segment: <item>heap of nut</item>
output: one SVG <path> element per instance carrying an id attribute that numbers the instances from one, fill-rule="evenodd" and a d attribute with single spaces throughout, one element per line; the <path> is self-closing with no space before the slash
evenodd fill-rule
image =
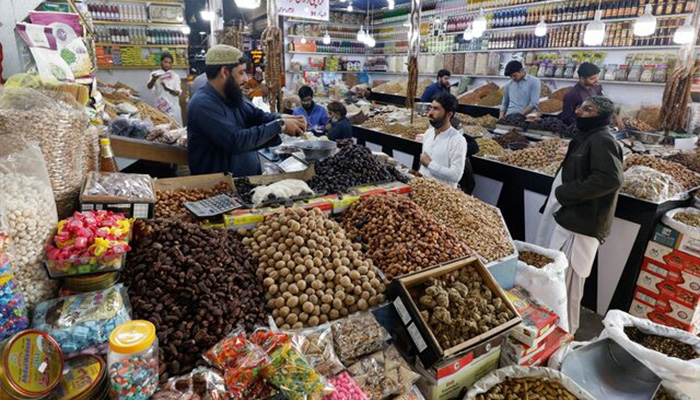
<path id="1" fill-rule="evenodd" d="M 390 124 L 388 120 L 385 116 L 379 115 L 374 116 L 363 122 L 361 126 L 365 128 L 370 129 L 380 130 L 384 128 Z"/>
<path id="2" fill-rule="evenodd" d="M 476 141 L 479 146 L 479 151 L 477 155 L 485 157 L 497 157 L 505 155 L 507 152 L 499 143 L 494 140 L 490 138 L 477 138 Z"/>
<path id="3" fill-rule="evenodd" d="M 419 121 L 411 125 L 406 125 L 397 123 L 391 124 L 383 128 L 382 131 L 385 133 L 393 135 L 398 135 L 411 140 L 415 140 L 416 136 L 423 133 L 427 130 L 427 126 Z"/>
<path id="4" fill-rule="evenodd" d="M 217 195 L 231 192 L 230 186 L 223 182 L 209 189 L 193 188 L 181 188 L 174 190 L 157 190 L 157 201 L 154 212 L 154 218 L 170 218 L 186 216 L 190 215 L 189 211 L 184 207 L 183 203 L 198 201 Z"/>
<path id="5" fill-rule="evenodd" d="M 326 216 L 317 208 L 310 211 L 289 207 L 282 213 L 266 217 L 265 221 L 255 229 L 243 241 L 259 260 L 257 273 L 265 288 L 265 299 L 278 327 L 285 329 L 314 326 L 346 316 L 359 310 L 363 311 L 384 301 L 385 286 L 375 272 L 372 261 L 365 258 L 361 251 L 361 244 L 353 244 L 339 224 Z"/>
<path id="6" fill-rule="evenodd" d="M 564 160 L 565 152 L 559 149 L 566 145 L 559 137 L 542 141 L 531 147 L 521 150 L 510 152 L 498 158 L 498 160 L 504 163 L 518 167 L 533 170 L 543 170 L 551 164 L 555 162 L 560 162 Z"/>
<path id="7" fill-rule="evenodd" d="M 487 286 L 479 272 L 472 266 L 467 266 L 441 276 L 428 279 L 424 284 L 415 289 L 411 288 L 411 292 L 418 307 L 422 318 L 432 331 L 443 350 L 456 346 L 488 331 L 511 320 L 515 315 L 508 307 L 507 303 Z"/>
<path id="8" fill-rule="evenodd" d="M 488 392 L 476 396 L 475 400 L 488 400 L 501 399 L 505 400 L 526 399 L 546 399 L 569 400 L 576 400 L 577 398 L 558 382 L 544 378 L 536 377 L 514 378 L 506 377 L 504 381 L 490 388 Z"/>
<path id="9" fill-rule="evenodd" d="M 362 243 L 366 246 L 366 254 L 390 278 L 399 276 L 472 254 L 472 252 L 462 240 L 452 231 L 421 210 L 416 204 L 406 197 L 395 195 L 381 195 L 362 198 L 350 207 L 343 219 L 343 226 L 354 241 Z"/>
<path id="10" fill-rule="evenodd" d="M 700 355 L 690 344 L 684 343 L 676 339 L 652 334 L 645 333 L 635 327 L 630 326 L 623 329 L 625 333 L 630 340 L 654 351 L 659 352 L 669 357 L 677 358 L 685 361 L 699 359 Z"/>
<path id="11" fill-rule="evenodd" d="M 248 253 L 234 231 L 204 228 L 200 225 L 171 220 L 136 220 L 135 225 L 135 238 L 127 266 L 121 274 L 128 289 L 134 318 L 147 320 L 155 324 L 161 352 L 160 378 L 163 382 L 169 377 L 189 372 L 195 367 L 204 364 L 201 354 L 227 335 L 239 324 L 251 330 L 265 320 L 262 285 L 255 275 L 255 268 Z"/>
<path id="12" fill-rule="evenodd" d="M 625 121 L 625 125 L 627 129 L 635 131 L 639 131 L 643 132 L 652 133 L 657 131 L 657 129 L 643 121 L 635 118 L 632 118 Z"/>
<path id="13" fill-rule="evenodd" d="M 497 209 L 482 202 L 474 197 L 465 194 L 460 190 L 449 187 L 429 178 L 416 178 L 409 183 L 412 189 L 410 196 L 421 208 L 441 222 L 454 229 L 456 233 L 469 247 L 473 249 L 488 262 L 494 261 L 514 253 L 514 247 L 509 238 L 509 234 Z"/>
<path id="14" fill-rule="evenodd" d="M 700 214 L 696 213 L 688 212 L 677 212 L 673 217 L 673 219 L 678 221 L 686 225 L 697 228 L 700 227 Z"/>
<path id="15" fill-rule="evenodd" d="M 638 155 L 634 154 L 625 158 L 624 163 L 624 171 L 633 166 L 644 166 L 649 167 L 658 171 L 669 175 L 680 185 L 686 190 L 689 190 L 700 185 L 700 176 L 682 165 L 671 161 L 664 160 L 648 155 Z"/>
<path id="16" fill-rule="evenodd" d="M 479 125 L 466 125 L 462 127 L 463 134 L 464 133 L 473 137 L 480 137 L 484 135 L 489 133 L 489 131 L 485 128 Z"/>
<path id="17" fill-rule="evenodd" d="M 475 118 L 465 114 L 457 114 L 457 118 L 465 125 L 477 125 L 487 129 L 495 129 L 498 118 L 495 117 L 489 114 L 486 114 L 480 117 Z"/>
<path id="18" fill-rule="evenodd" d="M 678 163 L 695 172 L 700 172 L 700 154 L 697 152 L 680 152 L 663 158 L 666 160 Z"/>
<path id="19" fill-rule="evenodd" d="M 518 259 L 528 265 L 532 266 L 536 268 L 541 268 L 545 266 L 554 262 L 554 260 L 550 258 L 535 252 L 529 251 L 523 251 L 518 253 Z"/>
<path id="20" fill-rule="evenodd" d="M 495 136 L 494 140 L 500 144 L 503 148 L 507 148 L 511 145 L 516 144 L 520 144 L 524 146 L 528 146 L 529 142 L 527 138 L 517 131 L 516 130 L 512 130 L 505 134 L 501 135 Z"/>

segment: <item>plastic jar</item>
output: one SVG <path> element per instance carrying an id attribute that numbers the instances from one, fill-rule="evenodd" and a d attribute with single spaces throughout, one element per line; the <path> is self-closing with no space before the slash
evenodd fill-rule
<path id="1" fill-rule="evenodd" d="M 657 65 L 657 66 L 654 72 L 653 78 L 653 82 L 658 83 L 665 83 L 667 78 L 668 70 L 668 66 L 666 65 Z"/>
<path id="2" fill-rule="evenodd" d="M 630 71 L 628 77 L 628 81 L 637 82 L 639 82 L 641 78 L 642 70 L 642 66 L 638 65 L 635 65 L 631 66 Z"/>
<path id="3" fill-rule="evenodd" d="M 54 390 L 59 383 L 63 369 L 64 357 L 60 347 L 52 337 L 44 332 L 36 330 L 25 330 L 14 335 L 0 345 L 0 400 L 27 400 L 44 399 Z"/>
<path id="4" fill-rule="evenodd" d="M 640 82 L 653 82 L 654 70 L 655 69 L 654 65 L 645 65 L 642 72 L 640 80 Z"/>
<path id="5" fill-rule="evenodd" d="M 134 320 L 122 324 L 115 328 L 110 335 L 108 358 L 107 362 L 110 385 L 110 399 L 115 400 L 147 400 L 158 390 L 159 378 L 158 343 L 155 326 L 150 322 L 143 320 Z"/>

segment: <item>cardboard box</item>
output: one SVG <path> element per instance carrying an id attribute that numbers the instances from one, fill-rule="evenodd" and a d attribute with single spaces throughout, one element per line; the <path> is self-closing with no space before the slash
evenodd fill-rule
<path id="1" fill-rule="evenodd" d="M 557 326 L 554 332 L 547 337 L 543 345 L 544 351 L 538 353 L 533 357 L 526 361 L 522 366 L 542 366 L 546 364 L 551 356 L 563 346 L 573 341 L 573 336 Z"/>
<path id="2" fill-rule="evenodd" d="M 423 377 L 416 384 L 427 400 L 445 400 L 462 399 L 467 390 L 480 379 L 498 368 L 501 351 L 501 346 L 496 346 L 475 359 L 472 353 L 453 358 L 439 365 L 437 369 L 433 368 L 426 370 L 420 365 L 415 365 L 417 372 Z"/>
<path id="3" fill-rule="evenodd" d="M 655 230 L 652 240 L 658 243 L 696 257 L 700 257 L 700 238 L 686 235 L 662 223 L 658 223 Z"/>
<path id="4" fill-rule="evenodd" d="M 173 178 L 156 179 L 154 182 L 155 189 L 163 191 L 169 190 L 188 189 L 210 189 L 221 183 L 224 183 L 231 188 L 231 192 L 235 192 L 235 188 L 232 177 L 229 175 L 221 173 L 212 174 L 197 175 Z"/>
<path id="5" fill-rule="evenodd" d="M 529 347 L 515 341 L 510 337 L 502 347 L 502 365 L 536 366 L 543 365 L 549 358 L 555 352 L 564 345 L 573 341 L 573 336 L 557 326 L 554 326 L 551 333 L 545 336 L 543 341 L 535 347 Z"/>
<path id="6" fill-rule="evenodd" d="M 90 196 L 85 193 L 87 185 L 92 181 L 94 175 L 100 172 L 92 171 L 87 176 L 80 192 L 80 211 L 105 210 L 124 214 L 126 218 L 145 219 L 152 218 L 154 211 L 156 200 L 156 192 L 153 180 L 149 177 L 153 197 L 149 199 L 142 199 L 135 201 L 129 200 L 124 198 L 108 196 Z M 126 177 L 135 174 L 117 173 Z"/>
<path id="7" fill-rule="evenodd" d="M 693 256 L 657 243 L 653 241 L 650 241 L 645 252 L 645 258 L 641 269 L 662 278 L 666 281 L 677 283 L 677 286 L 691 293 L 700 295 L 700 258 Z"/>
<path id="8" fill-rule="evenodd" d="M 630 310 L 631 315 L 633 310 L 632 307 L 636 307 L 635 313 L 640 315 L 645 318 L 649 318 L 649 314 L 654 313 L 662 314 L 672 318 L 682 324 L 689 326 L 700 324 L 700 306 L 690 306 L 686 303 L 680 302 L 673 296 L 669 296 L 664 292 L 657 294 L 638 286 L 635 292 L 633 300 L 638 304 L 633 304 Z"/>
<path id="9" fill-rule="evenodd" d="M 528 292 L 524 288 L 515 286 L 513 289 L 504 292 L 518 311 L 522 318 L 523 322 L 511 331 L 511 336 L 529 347 L 536 347 L 539 342 L 546 336 L 546 333 L 551 332 L 558 323 L 559 319 L 555 313 L 539 302 Z"/>
<path id="10" fill-rule="evenodd" d="M 700 325 L 692 325 L 684 324 L 680 322 L 665 314 L 658 312 L 653 312 L 648 315 L 648 319 L 655 323 L 686 331 L 692 334 L 696 335 L 700 333 Z"/>
<path id="11" fill-rule="evenodd" d="M 477 257 L 469 257 L 413 273 L 393 280 L 389 288 L 389 295 L 400 318 L 403 326 L 407 331 L 411 338 L 421 361 L 425 367 L 429 368 L 441 361 L 463 352 L 473 347 L 495 339 L 501 335 L 505 335 L 511 329 L 522 321 L 517 311 L 493 277 Z M 424 283 L 427 279 L 444 275 L 469 266 L 475 268 L 483 278 L 485 283 L 493 292 L 495 296 L 502 299 L 504 305 L 516 316 L 506 323 L 451 348 L 443 349 L 427 324 L 423 321 L 418 308 L 408 290 Z"/>

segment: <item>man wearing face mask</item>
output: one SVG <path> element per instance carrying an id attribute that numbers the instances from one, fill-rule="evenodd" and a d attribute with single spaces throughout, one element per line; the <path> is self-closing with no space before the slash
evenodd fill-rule
<path id="1" fill-rule="evenodd" d="M 346 107 L 340 102 L 334 101 L 329 104 L 327 108 L 330 118 L 330 123 L 325 127 L 328 132 L 327 136 L 329 139 L 335 141 L 343 139 L 350 139 L 353 137 L 352 130 L 352 126 L 348 118 L 346 117 L 347 113 Z"/>
<path id="2" fill-rule="evenodd" d="M 602 86 L 598 84 L 599 80 L 600 68 L 591 63 L 582 63 L 578 69 L 579 82 L 566 94 L 563 100 L 563 110 L 559 117 L 565 124 L 571 124 L 575 122 L 576 116 L 576 109 L 586 100 L 593 96 L 598 96 L 603 94 Z"/>
<path id="3" fill-rule="evenodd" d="M 314 134 L 317 136 L 321 136 L 329 119 L 326 109 L 321 106 L 316 104 L 313 99 L 313 90 L 308 86 L 303 86 L 298 90 L 298 95 L 301 101 L 301 106 L 292 112 L 294 116 L 302 116 L 306 119 L 308 127 L 313 130 Z"/>
<path id="4" fill-rule="evenodd" d="M 300 135 L 306 130 L 306 122 L 303 118 L 276 114 L 266 113 L 258 109 L 242 94 L 241 87 L 247 81 L 246 60 L 240 50 L 228 45 L 215 45 L 206 54 L 205 69 L 208 80 L 207 84 L 196 92 L 188 106 L 188 158 L 190 170 L 193 175 L 211 173 L 231 173 L 235 176 L 261 175 L 261 168 L 257 150 L 281 144 L 279 134 Z"/>
<path id="5" fill-rule="evenodd" d="M 567 153 L 553 184 L 550 195 L 545 205 L 537 236 L 537 244 L 564 252 L 567 256 L 570 267 L 566 273 L 568 308 L 568 331 L 573 334 L 578 329 L 580 307 L 585 281 L 589 275 L 599 246 L 610 233 L 618 197 L 618 193 L 623 181 L 622 150 L 610 130 L 614 111 L 614 103 L 604 96 L 592 96 L 576 109 L 576 124 L 579 132 L 570 142 Z"/>
<path id="6" fill-rule="evenodd" d="M 432 101 L 428 115 L 431 127 L 425 132 L 420 159 L 421 166 L 419 171 L 422 175 L 434 178 L 452 187 L 456 187 L 463 175 L 467 153 L 467 143 L 461 132 L 454 128 L 451 122 L 458 107 L 458 102 L 455 96 L 447 93 L 439 93 Z"/>

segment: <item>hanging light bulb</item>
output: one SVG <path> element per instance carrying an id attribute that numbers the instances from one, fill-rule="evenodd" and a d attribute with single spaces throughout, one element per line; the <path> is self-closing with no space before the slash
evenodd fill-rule
<path id="1" fill-rule="evenodd" d="M 690 22 L 690 18 L 686 18 L 684 24 L 677 29 L 674 35 L 674 43 L 679 44 L 685 44 L 692 43 L 694 40 L 695 33 L 692 26 Z"/>
<path id="2" fill-rule="evenodd" d="M 329 45 L 331 42 L 331 37 L 328 32 L 327 29 L 323 38 L 323 42 L 325 45 Z"/>
<path id="3" fill-rule="evenodd" d="M 393 0 L 389 0 L 388 3 L 388 8 L 389 10 L 393 10 L 395 7 L 395 2 Z"/>
<path id="4" fill-rule="evenodd" d="M 352 4 L 350 4 L 349 6 L 348 4 L 347 11 L 348 12 L 353 12 L 354 9 Z"/>
<path id="5" fill-rule="evenodd" d="M 594 20 L 589 23 L 586 27 L 584 35 L 584 44 L 588 46 L 597 46 L 602 44 L 604 40 L 605 34 L 605 24 L 601 20 L 601 10 L 596 10 Z"/>
<path id="6" fill-rule="evenodd" d="M 307 39 L 304 37 L 302 37 L 300 41 L 302 43 L 300 44 L 305 44 L 307 43 Z"/>
<path id="7" fill-rule="evenodd" d="M 470 25 L 469 27 L 465 29 L 463 35 L 463 39 L 466 41 L 470 41 L 473 39 L 474 35 L 473 29 Z"/>
<path id="8" fill-rule="evenodd" d="M 185 35 L 189 35 L 191 32 L 191 28 L 187 25 L 186 25 L 181 28 L 181 32 Z"/>
<path id="9" fill-rule="evenodd" d="M 365 40 L 365 43 L 367 47 L 371 48 L 375 47 L 376 43 L 375 39 L 370 35 L 368 34 Z"/>
<path id="10" fill-rule="evenodd" d="M 538 37 L 542 37 L 547 35 L 547 25 L 543 18 L 536 26 L 535 31 L 535 35 Z"/>
<path id="11" fill-rule="evenodd" d="M 438 15 L 434 20 L 434 24 L 437 25 L 439 25 L 441 23 L 441 19 Z"/>
<path id="12" fill-rule="evenodd" d="M 362 43 L 364 43 L 365 42 L 366 34 L 363 28 L 363 25 L 361 25 L 360 30 L 359 29 L 356 36 L 356 40 Z"/>
<path id="13" fill-rule="evenodd" d="M 238 8 L 243 9 L 256 9 L 261 5 L 261 1 L 259 0 L 235 0 L 235 3 Z"/>
<path id="14" fill-rule="evenodd" d="M 200 14 L 201 18 L 206 21 L 210 21 L 213 20 L 215 15 L 213 11 L 204 10 L 200 12 Z"/>
<path id="15" fill-rule="evenodd" d="M 487 21 L 484 15 L 483 8 L 480 11 L 479 15 L 475 18 L 472 24 L 474 33 L 474 37 L 478 38 L 482 36 L 487 27 Z"/>
<path id="16" fill-rule="evenodd" d="M 645 11 L 643 15 L 638 18 L 637 19 L 634 24 L 634 36 L 648 36 L 653 34 L 656 29 L 657 22 L 655 17 L 652 13 L 652 7 L 650 3 L 645 6 Z"/>

